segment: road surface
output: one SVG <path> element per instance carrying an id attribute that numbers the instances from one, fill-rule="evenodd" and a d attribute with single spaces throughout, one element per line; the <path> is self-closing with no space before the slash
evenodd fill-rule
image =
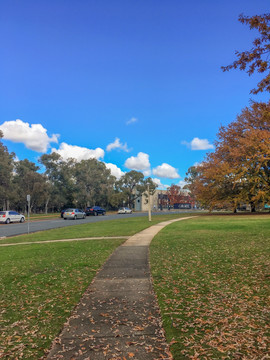
<path id="1" fill-rule="evenodd" d="M 102 221 L 118 219 L 130 217 L 143 216 L 148 216 L 148 213 L 134 213 L 132 214 L 113 214 L 102 216 L 103 215 L 95 216 L 87 216 L 86 219 L 70 220 L 65 220 L 61 218 L 56 218 L 45 220 L 34 220 L 29 222 L 29 232 L 35 232 L 52 229 L 82 224 L 98 222 Z M 27 219 L 24 223 L 20 223 L 0 224 L 0 237 L 9 237 L 28 233 L 28 224 Z"/>

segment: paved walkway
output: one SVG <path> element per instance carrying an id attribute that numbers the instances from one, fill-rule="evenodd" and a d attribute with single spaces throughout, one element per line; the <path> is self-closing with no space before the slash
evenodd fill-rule
<path id="1" fill-rule="evenodd" d="M 112 254 L 88 288 L 63 329 L 61 334 L 54 342 L 47 360 L 57 359 L 74 360 L 102 360 L 106 359 L 137 360 L 172 359 L 164 334 L 159 313 L 159 308 L 153 291 L 148 258 L 149 246 L 152 239 L 161 229 L 175 221 L 185 220 L 193 217 L 184 218 L 167 221 L 153 226 L 131 237 Z"/>

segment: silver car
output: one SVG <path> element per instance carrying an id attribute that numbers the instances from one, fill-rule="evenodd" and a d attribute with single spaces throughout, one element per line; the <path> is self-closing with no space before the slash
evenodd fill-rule
<path id="1" fill-rule="evenodd" d="M 73 208 L 67 208 L 63 214 L 63 216 L 64 220 L 68 219 L 72 219 L 74 220 L 82 218 L 85 219 L 86 215 L 85 212 L 79 209 Z"/>
<path id="2" fill-rule="evenodd" d="M 24 215 L 19 213 L 15 211 L 0 211 L 0 223 L 4 223 L 8 224 L 12 222 L 19 222 L 23 223 L 25 221 L 25 217 Z"/>

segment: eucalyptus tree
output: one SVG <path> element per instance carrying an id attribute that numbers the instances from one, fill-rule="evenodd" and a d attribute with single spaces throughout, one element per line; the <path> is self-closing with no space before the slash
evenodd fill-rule
<path id="1" fill-rule="evenodd" d="M 76 190 L 76 199 L 79 206 L 83 208 L 87 206 L 99 205 L 107 207 L 110 197 L 113 191 L 114 184 L 116 179 L 115 177 L 111 175 L 111 171 L 107 168 L 106 168 L 105 164 L 93 158 L 92 159 L 84 160 L 76 163 L 74 167 L 74 174 Z"/>
<path id="2" fill-rule="evenodd" d="M 46 175 L 49 190 L 47 193 L 47 202 L 53 209 L 58 210 L 66 206 L 73 206 L 75 203 L 75 180 L 74 176 L 75 168 L 75 160 L 71 159 L 65 161 L 58 153 L 54 153 L 50 154 L 45 154 L 40 157 L 39 161 L 45 168 L 44 174 Z"/>
<path id="3" fill-rule="evenodd" d="M 116 184 L 116 189 L 122 193 L 121 198 L 125 200 L 123 200 L 129 207 L 133 207 L 136 199 L 140 198 L 144 193 L 147 199 L 148 193 L 148 188 L 150 192 L 150 195 L 153 194 L 157 186 L 150 177 L 145 180 L 143 173 L 133 170 L 132 171 L 125 173 L 119 180 Z"/>
<path id="4" fill-rule="evenodd" d="M 27 202 L 26 201 L 26 196 L 30 195 L 31 199 L 30 204 L 30 211 L 40 209 L 44 209 L 45 204 L 46 194 L 48 190 L 46 181 L 46 177 L 42 174 L 38 173 L 40 169 L 36 164 L 26 159 L 25 160 L 17 161 L 15 164 L 15 171 L 13 181 L 13 185 L 16 191 L 16 199 L 14 200 L 14 204 L 16 208 L 26 211 Z"/>
<path id="5" fill-rule="evenodd" d="M 7 209 L 9 208 L 9 203 L 12 198 L 14 194 L 13 193 L 12 180 L 13 176 L 14 160 L 15 154 L 13 153 L 9 153 L 9 152 L 6 146 L 4 146 L 1 140 L 3 138 L 3 134 L 0 130 L 0 208 Z"/>

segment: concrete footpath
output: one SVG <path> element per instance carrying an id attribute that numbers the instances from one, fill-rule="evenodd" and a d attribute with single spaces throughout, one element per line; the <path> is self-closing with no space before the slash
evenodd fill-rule
<path id="1" fill-rule="evenodd" d="M 117 248 L 104 265 L 84 294 L 59 336 L 54 342 L 50 352 L 47 357 L 48 360 L 55 359 L 82 360 L 117 359 L 126 360 L 130 359 L 137 360 L 172 359 L 164 334 L 158 306 L 152 285 L 148 256 L 150 243 L 154 236 L 164 227 L 174 222 L 189 219 L 194 217 L 188 217 L 159 223 L 129 238 L 124 244 Z"/>

